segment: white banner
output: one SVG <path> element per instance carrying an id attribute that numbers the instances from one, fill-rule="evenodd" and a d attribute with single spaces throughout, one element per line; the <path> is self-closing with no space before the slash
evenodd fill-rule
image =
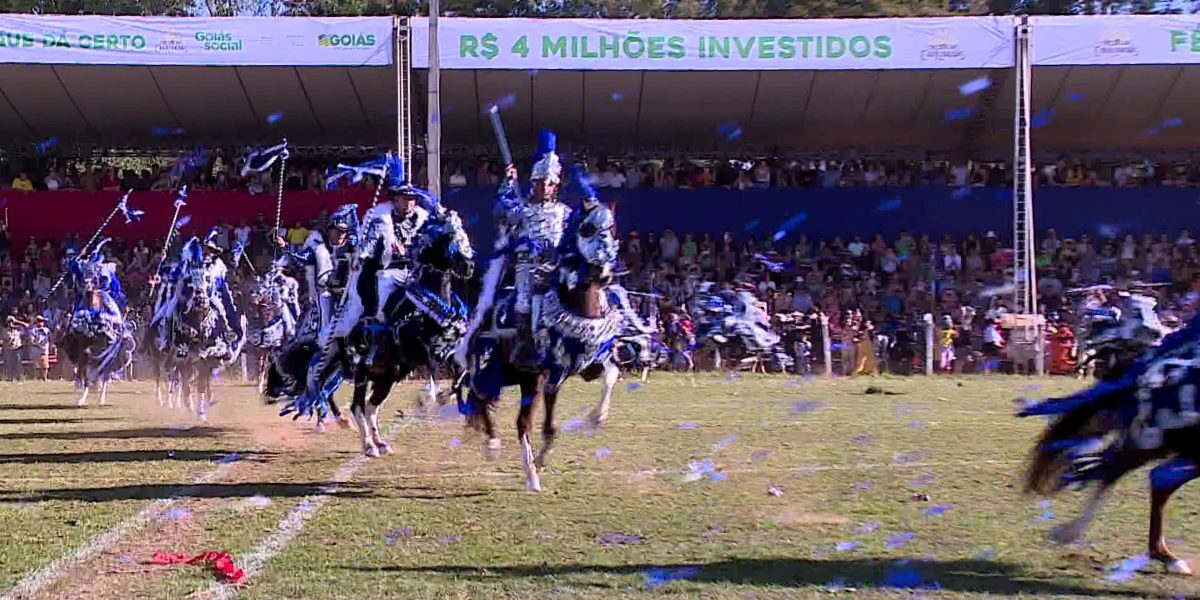
<path id="1" fill-rule="evenodd" d="M 392 63 L 392 19 L 387 17 L 331 18 L 177 18 L 82 16 L 44 16 L 0 14 L 0 63 L 142 65 L 251 66 L 338 66 L 387 65 Z"/>
<path id="2" fill-rule="evenodd" d="M 1034 65 L 1118 65 L 1141 64 L 1200 64 L 1200 15 L 1114 15 L 1110 16 L 1083 16 L 1035 17 L 1031 19 L 1032 33 L 1031 48 Z"/>
<path id="3" fill-rule="evenodd" d="M 959 17 L 955 18 L 767 20 L 652 20 L 440 18 L 439 46 L 442 69 L 674 70 L 804 70 L 1002 68 L 1014 65 L 1014 21 L 1012 17 Z M 424 17 L 409 20 L 413 35 L 413 66 L 428 68 L 428 22 Z"/>

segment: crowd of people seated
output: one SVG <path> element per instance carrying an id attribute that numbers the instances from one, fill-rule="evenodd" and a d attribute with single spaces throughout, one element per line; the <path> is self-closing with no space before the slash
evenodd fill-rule
<path id="1" fill-rule="evenodd" d="M 830 157 L 744 156 L 700 157 L 624 156 L 593 153 L 581 156 L 592 184 L 601 188 L 626 188 L 696 189 L 714 187 L 735 189 L 942 186 L 1002 186 L 1011 184 L 1011 172 L 1005 160 L 898 159 Z M 217 148 L 182 151 L 170 157 L 68 159 L 43 157 L 25 162 L 0 183 L 0 187 L 27 192 L 42 190 L 171 190 L 185 183 L 195 190 L 245 190 L 252 194 L 273 193 L 279 175 L 270 172 L 242 177 L 239 166 L 247 151 Z M 1200 186 L 1200 161 L 1185 158 L 1077 159 L 1064 155 L 1040 161 L 1035 182 L 1040 185 L 1129 187 L 1144 186 Z M 504 169 L 496 158 L 482 156 L 445 158 L 441 175 L 443 188 L 495 187 Z M 320 192 L 326 190 L 326 169 L 340 159 L 318 153 L 297 154 L 288 164 L 283 183 L 286 190 Z M 422 160 L 416 160 L 415 181 L 424 186 L 429 177 Z M 334 186 L 362 185 L 341 180 Z"/>
<path id="2" fill-rule="evenodd" d="M 641 314 L 661 333 L 663 343 L 675 352 L 674 365 L 693 365 L 689 302 L 703 281 L 754 292 L 804 372 L 823 360 L 820 321 L 827 319 L 835 373 L 910 372 L 923 361 L 927 331 L 935 331 L 935 363 L 943 370 L 966 372 L 1009 368 L 1010 350 L 999 322 L 1011 303 L 1011 253 L 993 231 L 956 238 L 907 232 L 889 240 L 880 235 L 854 235 L 814 241 L 799 233 L 786 237 L 705 233 L 645 232 L 634 229 L 621 234 L 620 259 L 627 273 L 622 278 Z M 1073 316 L 1063 293 L 1070 288 L 1105 281 L 1162 283 L 1159 305 L 1165 320 L 1185 321 L 1195 312 L 1200 294 L 1200 268 L 1195 241 L 1188 230 L 1165 234 L 1108 231 L 1067 239 L 1050 230 L 1039 236 L 1037 258 L 1039 305 L 1050 321 L 1052 342 L 1070 339 Z M 44 304 L 38 301 L 53 289 L 65 257 L 84 242 L 74 234 L 63 240 L 31 239 L 18 246 L 0 223 L 0 314 L 31 327 L 40 315 L 51 330 L 61 323 L 71 290 L 63 285 Z M 134 310 L 141 313 L 163 241 L 116 239 L 103 249 L 108 257 L 118 263 Z M 251 222 L 219 223 L 216 243 L 227 250 L 240 241 L 258 272 L 262 272 L 271 258 L 272 227 L 263 213 Z M 323 212 L 306 221 L 297 221 L 278 233 L 285 241 L 298 246 L 328 215 Z M 248 269 L 241 269 L 232 279 L 236 289 L 249 289 Z"/>

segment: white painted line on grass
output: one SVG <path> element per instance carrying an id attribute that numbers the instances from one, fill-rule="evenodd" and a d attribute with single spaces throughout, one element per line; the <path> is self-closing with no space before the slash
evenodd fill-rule
<path id="1" fill-rule="evenodd" d="M 20 600 L 28 598 L 45 589 L 71 570 L 90 560 L 131 532 L 137 531 L 154 520 L 180 498 L 188 495 L 196 490 L 198 486 L 214 482 L 222 476 L 232 463 L 222 463 L 212 470 L 195 477 L 188 486 L 169 498 L 156 500 L 133 516 L 92 538 L 83 545 L 24 577 L 2 596 L 0 600 Z"/>
<path id="2" fill-rule="evenodd" d="M 320 493 L 307 496 L 281 520 L 273 532 L 246 555 L 234 561 L 246 572 L 243 583 L 259 575 L 267 563 L 281 553 L 301 532 L 306 524 L 337 491 L 339 485 L 346 483 L 364 466 L 372 459 L 361 455 L 349 461 L 335 472 L 329 485 L 322 486 Z M 192 594 L 215 600 L 224 600 L 235 597 L 241 590 L 240 586 L 214 581 L 203 594 Z M 399 416 L 391 424 L 386 437 L 389 442 L 406 426 L 419 422 L 417 419 Z"/>

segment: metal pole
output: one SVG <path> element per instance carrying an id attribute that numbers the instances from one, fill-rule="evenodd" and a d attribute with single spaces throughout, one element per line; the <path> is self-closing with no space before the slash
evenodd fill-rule
<path id="1" fill-rule="evenodd" d="M 925 337 L 925 375 L 932 376 L 934 372 L 934 349 L 935 351 L 933 316 L 932 314 L 927 313 L 923 316 Z"/>
<path id="2" fill-rule="evenodd" d="M 403 34 L 400 17 L 395 17 L 393 22 L 394 56 L 395 73 L 397 126 L 396 131 L 396 147 L 397 155 L 403 159 L 407 159 L 404 148 L 403 120 L 405 115 L 404 106 L 402 72 L 402 54 Z"/>
<path id="3" fill-rule="evenodd" d="M 430 0 L 429 31 L 428 109 L 428 118 L 426 148 L 427 158 L 428 188 L 435 198 L 441 198 L 441 179 L 440 148 L 441 134 L 440 111 L 440 62 L 438 36 L 438 24 L 440 0 Z"/>
<path id="4" fill-rule="evenodd" d="M 825 370 L 825 374 L 828 378 L 833 376 L 831 345 L 829 323 L 828 315 L 820 314 L 820 321 L 822 336 L 822 352 Z"/>

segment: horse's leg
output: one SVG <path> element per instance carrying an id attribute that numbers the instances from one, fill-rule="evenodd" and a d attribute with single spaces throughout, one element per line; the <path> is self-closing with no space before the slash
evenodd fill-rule
<path id="1" fill-rule="evenodd" d="M 206 365 L 202 365 L 202 368 L 194 375 L 197 412 L 197 417 L 199 421 L 204 422 L 208 420 L 207 410 L 210 403 L 211 396 L 210 385 L 211 372 Z"/>
<path id="2" fill-rule="evenodd" d="M 99 383 L 99 406 L 107 406 L 107 398 L 108 388 L 110 381 L 106 376 Z"/>
<path id="3" fill-rule="evenodd" d="M 394 384 L 395 378 L 390 373 L 378 377 L 373 380 L 371 386 L 371 394 L 366 407 L 371 433 L 371 439 L 381 454 L 387 455 L 392 453 L 392 447 L 381 435 L 378 420 L 380 410 Z"/>
<path id="4" fill-rule="evenodd" d="M 81 394 L 77 401 L 77 407 L 84 408 L 87 404 L 87 399 L 89 392 L 89 387 L 87 379 L 87 375 L 86 358 L 76 365 L 76 381 L 81 390 Z"/>
<path id="5" fill-rule="evenodd" d="M 525 376 L 520 384 L 521 400 L 516 425 L 522 456 L 522 465 L 526 480 L 526 490 L 531 491 L 541 491 L 540 479 L 534 464 L 534 457 L 529 435 L 532 425 L 532 414 L 541 386 L 541 378 L 536 376 Z"/>
<path id="6" fill-rule="evenodd" d="M 350 411 L 360 435 L 364 455 L 371 457 L 379 457 L 379 450 L 372 441 L 370 433 L 370 424 L 366 412 L 368 380 L 367 367 L 360 365 L 355 368 L 354 375 L 354 387 Z"/>
<path id="7" fill-rule="evenodd" d="M 600 403 L 593 410 L 589 416 L 590 422 L 593 428 L 599 428 L 608 418 L 611 399 L 613 391 L 620 375 L 620 369 L 611 360 L 604 363 L 604 373 L 602 381 L 602 391 Z"/>
<path id="8" fill-rule="evenodd" d="M 642 366 L 641 376 L 640 377 L 640 381 L 644 383 L 648 380 L 648 375 L 650 371 L 650 366 Z"/>
<path id="9" fill-rule="evenodd" d="M 558 389 L 546 389 L 544 385 L 538 385 L 542 392 L 544 416 L 543 425 L 543 443 L 534 462 L 536 467 L 541 470 L 544 466 L 546 459 L 553 447 L 558 430 L 555 417 L 555 411 Z"/>
<path id="10" fill-rule="evenodd" d="M 265 392 L 267 383 L 267 372 L 269 365 L 269 361 L 270 353 L 264 352 L 259 355 L 258 360 L 258 392 L 261 396 Z"/>
<path id="11" fill-rule="evenodd" d="M 1188 562 L 1174 555 L 1168 547 L 1163 536 L 1164 513 L 1166 504 L 1173 493 L 1185 484 L 1200 476 L 1200 465 L 1191 459 L 1179 457 L 1157 466 L 1151 472 L 1151 503 L 1149 533 L 1149 557 L 1162 563 L 1168 573 L 1189 576 L 1193 574 Z"/>
<path id="12" fill-rule="evenodd" d="M 1058 526 L 1052 529 L 1049 536 L 1053 541 L 1063 544 L 1071 543 L 1080 539 L 1094 518 L 1098 510 L 1106 499 L 1108 490 L 1113 482 L 1105 480 L 1097 483 L 1080 516 L 1073 520 Z"/>

